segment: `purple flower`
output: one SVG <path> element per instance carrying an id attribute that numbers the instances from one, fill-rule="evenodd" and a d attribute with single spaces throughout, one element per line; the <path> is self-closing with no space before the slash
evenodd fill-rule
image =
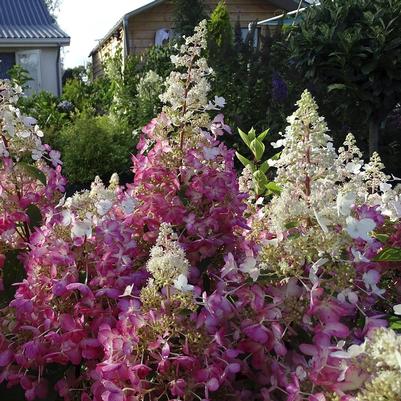
<path id="1" fill-rule="evenodd" d="M 287 99 L 288 95 L 288 89 L 287 85 L 280 75 L 278 73 L 274 72 L 272 76 L 272 99 L 278 103 L 282 103 Z"/>

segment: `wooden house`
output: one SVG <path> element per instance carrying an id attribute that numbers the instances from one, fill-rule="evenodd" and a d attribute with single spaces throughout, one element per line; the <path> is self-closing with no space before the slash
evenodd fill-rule
<path id="1" fill-rule="evenodd" d="M 160 45 L 171 37 L 173 32 L 174 5 L 172 0 L 153 0 L 153 1 L 124 15 L 89 54 L 92 59 L 93 71 L 95 77 L 102 74 L 102 64 L 107 56 L 114 55 L 118 48 L 122 50 L 122 57 L 133 54 L 138 54 L 154 45 Z M 225 0 L 234 26 L 238 18 L 245 36 L 247 32 L 249 23 L 262 20 L 289 11 L 297 9 L 299 5 L 299 0 Z M 219 0 L 204 0 L 205 7 L 211 12 L 218 5 Z"/>

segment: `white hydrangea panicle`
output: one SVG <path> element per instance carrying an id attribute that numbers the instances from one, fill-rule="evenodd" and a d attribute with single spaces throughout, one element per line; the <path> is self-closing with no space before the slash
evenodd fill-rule
<path id="1" fill-rule="evenodd" d="M 318 106 L 309 92 L 305 91 L 297 104 L 298 108 L 294 114 L 288 118 L 289 125 L 280 143 L 284 145 L 280 159 L 273 163 L 277 169 L 276 181 L 282 189 L 281 195 L 273 199 L 270 212 L 274 217 L 278 229 L 283 229 L 286 222 L 301 218 L 310 219 L 315 219 L 317 213 L 321 218 L 330 217 L 333 213 L 336 197 L 335 184 L 338 180 L 336 165 L 337 156 L 332 143 L 332 139 L 328 134 L 328 128 L 324 118 L 318 115 Z"/>
<path id="2" fill-rule="evenodd" d="M 116 201 L 119 178 L 117 174 L 113 174 L 111 178 L 109 187 L 106 187 L 100 177 L 96 176 L 91 185 L 91 189 L 78 192 L 66 199 L 62 205 L 63 221 L 63 226 L 70 226 L 72 238 L 85 236 L 90 238 L 92 227 L 111 212 Z"/>
<path id="3" fill-rule="evenodd" d="M 371 335 L 362 346 L 364 353 L 356 355 L 355 362 L 359 365 L 370 375 L 370 378 L 365 384 L 355 398 L 359 401 L 366 401 L 389 400 L 396 401 L 401 400 L 401 336 L 396 333 L 391 329 L 385 328 L 377 328 Z"/>
<path id="4" fill-rule="evenodd" d="M 36 119 L 23 115 L 16 106 L 22 91 L 20 87 L 12 85 L 10 81 L 6 80 L 0 80 L 0 123 L 2 127 L 2 140 L 0 144 L 0 155 L 4 157 L 12 155 L 15 160 L 21 160 L 24 156 L 29 155 L 35 162 L 44 157 L 50 161 L 54 162 L 54 159 L 49 157 L 46 150 L 41 141 L 43 134 L 38 125 Z"/>
<path id="5" fill-rule="evenodd" d="M 349 133 L 346 138 L 342 146 L 338 150 L 338 157 L 336 163 L 338 175 L 341 183 L 343 192 L 352 192 L 357 194 L 361 193 L 362 198 L 365 195 L 364 175 L 363 169 L 364 165 L 363 155 L 362 153 L 356 144 L 356 140 L 353 134 Z"/>
<path id="6" fill-rule="evenodd" d="M 378 369 L 383 369 L 396 370 L 401 374 L 401 336 L 391 329 L 385 328 L 378 328 L 373 333 L 372 337 L 366 341 L 365 348 L 366 358 Z"/>
<path id="7" fill-rule="evenodd" d="M 370 159 L 369 163 L 364 166 L 364 171 L 366 186 L 370 194 L 374 194 L 380 191 L 381 185 L 387 183 L 390 177 L 383 172 L 385 167 L 381 160 L 380 155 L 376 152 L 374 152 Z"/>
<path id="8" fill-rule="evenodd" d="M 109 189 L 117 189 L 119 185 L 120 181 L 119 175 L 117 173 L 113 173 L 109 181 Z"/>
<path id="9" fill-rule="evenodd" d="M 216 96 L 213 101 L 209 101 L 209 93 L 211 89 L 209 79 L 213 74 L 213 70 L 209 67 L 206 59 L 202 56 L 202 52 L 207 48 L 207 21 L 203 20 L 195 29 L 194 35 L 189 37 L 185 38 L 185 42 L 180 48 L 179 54 L 171 56 L 171 60 L 175 67 L 175 69 L 166 80 L 166 91 L 160 95 L 160 99 L 164 103 L 163 112 L 180 138 L 181 149 L 183 145 L 183 137 L 185 136 L 187 140 L 193 139 L 193 142 L 197 143 L 197 138 L 201 133 L 202 128 L 211 127 L 212 123 L 207 110 L 219 110 L 224 107 L 225 102 L 224 98 Z"/>
<path id="10" fill-rule="evenodd" d="M 179 289 L 187 291 L 189 287 L 187 281 L 183 278 L 188 276 L 189 264 L 184 251 L 179 244 L 177 235 L 174 232 L 170 224 L 164 223 L 160 226 L 159 235 L 155 245 L 151 250 L 150 257 L 146 266 L 147 270 L 152 274 L 155 283 L 162 287 L 175 285 L 177 289 Z"/>
<path id="11" fill-rule="evenodd" d="M 401 218 L 401 185 L 397 184 L 394 188 L 382 187 L 381 203 L 380 205 L 381 211 L 384 215 L 389 217 L 393 221 L 397 220 Z"/>

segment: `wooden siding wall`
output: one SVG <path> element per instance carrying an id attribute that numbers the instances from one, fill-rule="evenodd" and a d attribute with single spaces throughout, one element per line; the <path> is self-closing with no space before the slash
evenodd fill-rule
<path id="1" fill-rule="evenodd" d="M 92 54 L 92 68 L 94 77 L 98 77 L 104 74 L 103 68 L 103 64 L 106 59 L 110 56 L 114 56 L 118 48 L 124 49 L 124 33 L 122 28 L 117 31 L 115 35 L 111 36 L 103 45 L 98 51 Z"/>
<path id="2" fill-rule="evenodd" d="M 173 6 L 172 1 L 166 0 L 165 2 L 146 11 L 130 18 L 128 24 L 129 54 L 136 54 L 140 53 L 154 44 L 156 31 L 163 28 L 172 29 L 173 25 Z M 247 27 L 248 24 L 256 20 L 262 20 L 279 14 L 283 12 L 265 0 L 226 0 L 233 26 L 239 17 L 242 27 Z M 219 0 L 205 0 L 205 4 L 210 12 L 217 6 Z"/>

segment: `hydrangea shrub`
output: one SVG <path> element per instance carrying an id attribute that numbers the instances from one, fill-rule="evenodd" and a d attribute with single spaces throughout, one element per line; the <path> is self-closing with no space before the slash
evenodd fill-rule
<path id="1" fill-rule="evenodd" d="M 5 298 L 0 314 L 0 378 L 10 386 L 21 385 L 27 400 L 45 399 L 52 389 L 65 401 L 163 401 L 171 400 L 342 401 L 400 400 L 401 388 L 401 340 L 396 331 L 400 328 L 401 209 L 400 188 L 391 185 L 377 154 L 366 165 L 351 134 L 337 154 L 333 147 L 327 126 L 309 92 L 304 92 L 283 136 L 274 146 L 283 148 L 280 157 L 268 163 L 277 170 L 273 195 L 260 189 L 261 179 L 247 168 L 239 180 L 234 167 L 234 153 L 218 140 L 223 133 L 231 133 L 220 112 L 225 100 L 219 97 L 209 100 L 209 78 L 213 73 L 202 56 L 206 43 L 206 22 L 197 27 L 194 36 L 186 38 L 179 55 L 172 57 L 176 68 L 166 82 L 166 92 L 161 96 L 163 111 L 144 128 L 133 163 L 135 180 L 123 188 L 115 174 L 107 186 L 97 178 L 91 188 L 65 200 L 60 155 L 40 142 L 41 133 L 34 120 L 22 115 L 14 106 L 18 93 L 6 82 L 1 82 L 0 119 L 2 134 L 0 144 L 1 204 L 0 249 Z M 19 266 L 23 274 L 12 292 L 8 273 Z M 256 153 L 259 164 L 264 148 Z"/>

